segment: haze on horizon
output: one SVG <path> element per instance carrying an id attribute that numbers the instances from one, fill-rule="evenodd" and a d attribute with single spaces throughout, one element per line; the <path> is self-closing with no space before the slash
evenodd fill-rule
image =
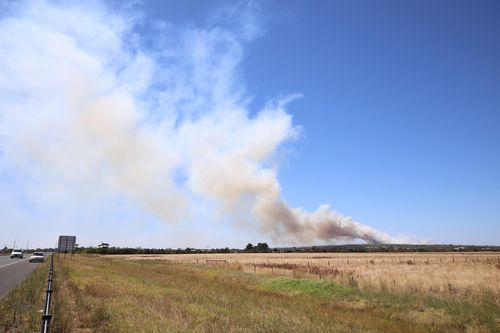
<path id="1" fill-rule="evenodd" d="M 52 246 L 59 234 L 77 235 L 79 244 L 89 246 L 104 241 L 116 246 L 171 247 L 242 247 L 247 243 L 267 242 L 274 246 L 369 242 L 419 242 L 499 245 L 500 229 L 500 45 L 499 4 L 491 0 L 475 4 L 465 1 L 428 3 L 385 1 L 376 4 L 367 2 L 321 1 L 311 4 L 301 1 L 280 2 L 240 1 L 234 3 L 190 1 L 180 3 L 92 1 L 84 4 L 74 1 L 23 1 L 0 3 L 0 199 L 0 246 L 29 243 L 36 247 Z"/>

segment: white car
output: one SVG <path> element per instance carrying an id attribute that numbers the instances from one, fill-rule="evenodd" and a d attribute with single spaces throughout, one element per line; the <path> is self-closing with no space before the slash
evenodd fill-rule
<path id="1" fill-rule="evenodd" d="M 12 251 L 12 252 L 10 256 L 10 258 L 17 258 L 15 257 L 23 259 L 23 250 L 21 249 L 15 249 L 13 250 Z"/>
<path id="2" fill-rule="evenodd" d="M 44 253 L 42 252 L 34 252 L 29 259 L 29 262 L 44 262 Z"/>

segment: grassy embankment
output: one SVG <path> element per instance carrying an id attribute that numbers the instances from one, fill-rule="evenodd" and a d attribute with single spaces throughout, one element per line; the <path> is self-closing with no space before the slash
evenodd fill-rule
<path id="1" fill-rule="evenodd" d="M 461 299 L 385 292 L 365 291 L 355 288 L 342 286 L 331 281 L 251 274 L 229 269 L 177 264 L 159 261 L 131 261 L 90 256 L 75 256 L 72 260 L 61 258 L 56 261 L 57 279 L 54 332 L 293 332 L 492 332 L 498 330 L 499 306 L 494 299 L 486 297 L 475 301 Z"/>
<path id="2" fill-rule="evenodd" d="M 22 333 L 31 332 L 35 332 L 40 329 L 42 312 L 40 312 L 43 308 L 48 270 L 49 267 L 47 261 L 41 264 L 24 280 L 9 293 L 0 303 L 0 332 L 17 332 Z"/>

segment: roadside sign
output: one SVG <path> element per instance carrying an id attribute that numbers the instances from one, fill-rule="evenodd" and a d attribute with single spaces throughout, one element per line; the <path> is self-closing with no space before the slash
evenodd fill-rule
<path id="1" fill-rule="evenodd" d="M 61 253 L 66 253 L 70 252 L 71 254 L 74 250 L 76 241 L 76 236 L 59 236 L 58 247 L 58 252 Z"/>

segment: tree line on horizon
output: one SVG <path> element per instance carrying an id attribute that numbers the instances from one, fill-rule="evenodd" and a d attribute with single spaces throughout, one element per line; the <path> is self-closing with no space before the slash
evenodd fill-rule
<path id="1" fill-rule="evenodd" d="M 195 254 L 218 253 L 325 253 L 334 252 L 339 253 L 388 252 L 470 252 L 491 251 L 500 252 L 500 246 L 455 245 L 451 244 L 438 244 L 422 245 L 400 244 L 362 244 L 330 245 L 299 247 L 282 247 L 270 248 L 266 242 L 255 245 L 249 243 L 242 249 L 225 247 L 221 248 L 201 249 L 188 247 L 175 249 L 169 248 L 115 247 L 104 248 L 94 247 L 79 247 L 75 249 L 74 253 L 93 254 L 126 254 L 130 255 L 137 254 Z M 57 248 L 37 248 L 32 251 L 57 252 Z M 11 254 L 12 248 L 4 247 L 0 252 L 3 255 Z"/>

